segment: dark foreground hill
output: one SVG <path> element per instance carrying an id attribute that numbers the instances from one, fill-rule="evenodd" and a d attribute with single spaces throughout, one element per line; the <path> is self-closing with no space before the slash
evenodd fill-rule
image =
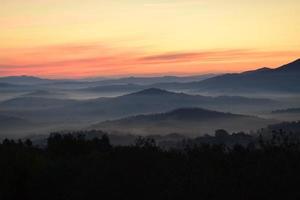
<path id="1" fill-rule="evenodd" d="M 270 199 L 298 199 L 300 195 L 299 187 L 300 175 L 300 150 L 299 141 L 279 140 L 269 143 L 262 140 L 258 146 L 251 145 L 244 147 L 239 145 L 229 148 L 222 145 L 206 145 L 186 146 L 181 150 L 164 150 L 156 146 L 153 139 L 139 138 L 133 146 L 112 147 L 106 135 L 99 139 L 85 140 L 83 136 L 78 136 L 53 134 L 48 140 L 46 148 L 38 148 L 33 146 L 30 140 L 22 141 L 4 140 L 0 145 L 0 200 L 20 199 L 25 200 L 51 200 L 55 199 L 66 200 L 99 199 L 143 199 L 147 200 L 160 199 L 208 199 L 212 200 L 227 199 L 237 200 Z"/>
<path id="2" fill-rule="evenodd" d="M 186 135 L 199 135 L 207 133 L 212 134 L 217 129 L 223 128 L 232 132 L 254 130 L 257 128 L 262 128 L 275 122 L 272 120 L 268 120 L 250 116 L 219 112 L 196 108 L 182 108 L 170 112 L 157 114 L 144 115 L 140 115 L 112 121 L 106 121 L 92 126 L 93 129 L 99 129 L 111 132 L 115 131 L 119 132 L 136 134 L 141 135 L 145 135 L 158 134 L 162 135 L 170 133 L 180 133 Z"/>

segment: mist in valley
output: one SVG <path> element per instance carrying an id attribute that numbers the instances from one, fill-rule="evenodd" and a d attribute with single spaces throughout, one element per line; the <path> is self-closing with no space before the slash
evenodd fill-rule
<path id="1" fill-rule="evenodd" d="M 233 75 L 209 75 L 186 77 L 134 77 L 114 79 L 54 80 L 31 77 L 10 77 L 0 78 L 0 114 L 0 124 L 1 138 L 9 137 L 14 138 L 48 134 L 54 131 L 95 129 L 124 134 L 145 135 L 164 135 L 176 133 L 188 136 L 192 136 L 208 134 L 212 135 L 216 129 L 226 129 L 232 132 L 244 131 L 248 133 L 283 121 L 296 121 L 300 119 L 300 112 L 289 112 L 288 108 L 300 108 L 300 96 L 298 92 L 291 89 L 290 83 L 285 83 L 283 87 L 290 88 L 285 90 L 281 88 L 277 90 L 264 79 L 264 87 L 257 86 L 256 91 L 248 80 L 253 79 L 260 79 L 271 76 L 262 72 L 252 73 L 245 72 L 234 76 L 237 81 L 245 81 L 249 86 L 242 90 L 241 86 L 234 88 L 231 82 L 228 87 L 220 82 Z M 202 108 L 204 113 L 216 112 L 224 117 L 209 118 L 204 116 L 188 120 L 179 116 L 171 116 L 160 119 L 153 119 L 153 116 L 162 116 L 181 108 Z M 291 76 L 288 65 L 284 70 L 287 77 Z M 299 65 L 299 61 L 290 64 L 290 68 Z M 220 84 L 225 88 L 221 91 L 216 89 Z M 274 69 L 272 73 L 276 76 L 279 70 Z M 283 75 L 283 70 L 280 70 L 280 80 Z M 189 116 L 193 116 L 194 111 L 190 110 Z M 237 117 L 232 118 L 231 114 Z M 283 112 L 275 112 L 279 110 Z"/>

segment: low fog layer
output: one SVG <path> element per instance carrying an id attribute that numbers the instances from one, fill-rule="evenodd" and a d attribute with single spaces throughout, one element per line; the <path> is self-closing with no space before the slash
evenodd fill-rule
<path id="1" fill-rule="evenodd" d="M 6 77 L 0 78 L 0 137 L 22 137 L 34 134 L 47 134 L 52 131 L 67 130 L 80 130 L 94 128 L 110 131 L 120 131 L 125 133 L 140 134 L 144 135 L 177 133 L 191 135 L 208 133 L 213 134 L 215 129 L 224 128 L 230 131 L 246 131 L 255 130 L 280 121 L 296 121 L 300 119 L 300 88 L 300 71 L 299 60 L 275 69 L 257 70 L 236 74 L 194 76 L 190 77 L 134 77 L 114 79 L 54 80 L 23 76 L 19 77 Z M 173 111 L 182 108 L 198 108 L 190 111 L 186 118 L 178 119 L 167 115 Z M 197 113 L 198 109 L 205 109 L 204 115 L 200 118 L 187 118 Z M 225 115 L 221 118 L 209 118 L 209 113 L 215 111 Z M 160 118 L 163 114 L 167 118 Z"/>

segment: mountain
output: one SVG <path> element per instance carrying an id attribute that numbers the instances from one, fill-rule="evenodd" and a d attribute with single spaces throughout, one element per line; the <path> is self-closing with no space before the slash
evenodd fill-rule
<path id="1" fill-rule="evenodd" d="M 141 91 L 113 98 L 103 98 L 86 101 L 83 101 L 76 105 L 77 109 L 87 112 L 100 113 L 103 118 L 107 117 L 111 118 L 122 117 L 139 114 L 143 114 L 166 111 L 183 107 L 201 107 L 209 109 L 229 111 L 236 110 L 242 111 L 243 110 L 253 110 L 257 109 L 261 110 L 265 109 L 278 107 L 278 102 L 267 99 L 246 98 L 234 96 L 225 96 L 215 97 L 196 95 L 190 95 L 183 93 L 177 93 L 155 88 L 150 88 Z"/>
<path id="2" fill-rule="evenodd" d="M 100 92 L 112 90 L 116 92 L 121 91 L 126 91 L 131 92 L 151 87 L 169 90 L 178 91 L 203 92 L 227 94 L 234 93 L 276 93 L 300 93 L 300 59 L 290 63 L 274 69 L 268 68 L 266 67 L 240 73 L 236 73 L 213 76 L 214 77 L 207 77 L 203 80 L 195 78 L 196 79 L 186 79 L 186 81 L 178 81 L 178 79 L 165 79 L 165 80 L 156 78 L 155 81 L 147 81 L 147 78 L 129 78 L 117 80 L 105 80 L 96 83 L 99 84 L 106 84 L 106 87 L 92 88 L 92 90 Z M 126 85 L 128 84 L 135 84 L 133 85 Z M 90 90 L 87 87 L 86 90 Z"/>
<path id="3" fill-rule="evenodd" d="M 227 74 L 210 78 L 200 82 L 190 83 L 189 87 L 191 87 L 199 91 L 229 92 L 235 93 L 236 92 L 240 92 L 244 93 L 251 92 L 267 92 L 290 93 L 300 93 L 300 59 L 275 69 L 263 68 L 257 70 L 244 72 L 243 73 Z"/>
<path id="4" fill-rule="evenodd" d="M 149 88 L 138 92 L 132 93 L 128 95 L 125 96 L 137 96 L 152 95 L 175 95 L 179 93 L 169 92 L 171 91 L 169 91 L 156 88 Z M 181 94 L 183 94 L 182 92 Z"/>
<path id="5" fill-rule="evenodd" d="M 0 77 L 0 83 L 28 86 L 41 86 L 37 89 L 84 89 L 94 91 L 100 90 L 99 91 L 105 90 L 107 91 L 111 88 L 117 90 L 116 86 L 120 85 L 121 90 L 125 90 L 126 86 L 129 87 L 134 86 L 138 86 L 138 89 L 144 89 L 142 86 L 160 83 L 164 83 L 175 82 L 181 83 L 195 81 L 199 81 L 216 76 L 216 74 L 204 74 L 206 75 L 190 76 L 185 76 L 181 77 L 175 76 L 169 76 L 147 77 L 127 77 L 123 78 L 113 79 L 112 78 L 108 79 L 98 78 L 100 79 L 94 78 L 77 80 L 51 79 L 45 79 L 37 77 L 31 76 L 14 76 Z M 98 86 L 100 88 L 94 88 Z M 132 88 L 130 91 L 133 92 Z"/>
<path id="6" fill-rule="evenodd" d="M 241 131 L 256 130 L 274 122 L 275 121 L 263 119 L 256 117 L 214 111 L 198 108 L 181 108 L 169 112 L 156 114 L 144 115 L 139 115 L 132 117 L 125 118 L 117 120 L 101 122 L 90 127 L 92 129 L 99 129 L 110 132 L 114 132 L 129 133 L 143 135 L 151 135 L 156 134 L 165 135 L 171 133 L 178 133 L 191 136 L 202 135 L 207 134 L 205 133 L 212 134 L 217 129 L 225 129 L 229 131 Z"/>
<path id="7" fill-rule="evenodd" d="M 35 90 L 37 91 L 30 92 L 23 95 L 21 96 L 26 97 L 37 97 L 42 98 L 59 99 L 63 99 L 67 97 L 67 95 L 66 94 L 62 92 L 58 92 L 45 90 Z"/>
<path id="8" fill-rule="evenodd" d="M 16 76 L 0 77 L 0 83 L 16 84 L 19 85 L 31 85 L 40 84 L 44 84 L 49 83 L 54 81 L 49 79 L 44 79 L 36 77 L 31 76 L 27 76 L 23 75 L 25 76 Z"/>
<path id="9" fill-rule="evenodd" d="M 112 85 L 104 85 L 91 87 L 79 89 L 78 91 L 85 92 L 105 93 L 109 93 L 116 92 L 120 93 L 125 92 L 125 93 L 132 92 L 140 90 L 147 88 L 147 86 L 134 84 L 114 84 Z"/>
<path id="10" fill-rule="evenodd" d="M 96 81 L 98 79 L 82 79 L 86 81 L 90 80 L 92 82 L 85 83 L 86 87 L 84 88 L 79 88 L 79 91 L 84 92 L 94 92 L 99 93 L 103 92 L 108 93 L 117 92 L 122 93 L 126 92 L 127 93 L 133 92 L 151 87 L 154 87 L 164 89 L 168 89 L 170 85 L 172 89 L 175 88 L 183 83 L 187 83 L 195 81 L 201 81 L 218 75 L 216 74 L 204 74 L 206 75 L 190 76 L 185 76 L 181 77 L 175 76 L 150 77 L 128 77 L 116 79 L 111 79 Z"/>
<path id="11" fill-rule="evenodd" d="M 288 64 L 282 66 L 278 68 L 273 70 L 273 72 L 278 73 L 300 73 L 300 59 L 298 59 Z"/>
<path id="12" fill-rule="evenodd" d="M 76 103 L 78 101 L 73 100 L 59 99 L 46 98 L 36 97 L 29 97 L 23 96 L 25 97 L 19 97 L 7 100 L 0 103 L 0 110 L 15 110 L 20 111 L 24 110 L 41 109 L 57 108 Z"/>
<path id="13" fill-rule="evenodd" d="M 260 68 L 255 70 L 246 71 L 242 73 L 244 74 L 255 74 L 265 72 L 272 70 L 273 69 L 266 67 L 262 67 L 264 68 Z"/>
<path id="14" fill-rule="evenodd" d="M 33 88 L 31 86 L 25 85 L 27 86 L 21 85 L 20 85 L 9 83 L 4 83 L 0 82 L 0 92 L 24 92 L 29 91 Z"/>
<path id="15" fill-rule="evenodd" d="M 174 76 L 152 77 L 130 77 L 115 79 L 99 80 L 95 79 L 87 80 L 55 80 L 45 79 L 29 76 L 13 76 L 0 78 L 0 90 L 9 90 L 14 85 L 24 85 L 28 86 L 33 85 L 40 87 L 32 89 L 81 89 L 81 91 L 92 92 L 133 92 L 151 87 L 170 90 L 179 91 L 209 92 L 224 93 L 277 93 L 300 93 L 300 59 L 290 63 L 274 69 L 266 68 L 262 68 L 255 70 L 238 73 L 219 75 L 211 74 L 195 76 L 179 77 Z M 12 85 L 2 85 L 4 84 L 14 84 Z"/>
<path id="16" fill-rule="evenodd" d="M 89 78 L 77 80 L 67 79 L 69 80 L 57 79 L 44 79 L 36 77 L 30 76 L 18 76 L 0 77 L 0 83 L 13 84 L 25 87 L 32 86 L 36 86 L 30 90 L 32 91 L 37 90 L 75 90 L 74 92 L 110 93 L 126 93 L 133 92 L 144 89 L 150 86 L 146 85 L 158 84 L 175 83 L 183 83 L 193 81 L 200 81 L 217 75 L 214 74 L 207 74 L 203 75 L 178 77 L 176 76 L 142 77 L 129 77 L 114 79 L 93 78 Z M 1 84 L 0 87 L 1 90 Z"/>
<path id="17" fill-rule="evenodd" d="M 3 87 L 4 89 L 7 88 L 17 87 L 18 85 L 11 84 L 7 83 L 1 83 L 0 81 L 0 86 L 1 90 Z"/>
<path id="18" fill-rule="evenodd" d="M 168 111 L 184 107 L 200 107 L 213 110 L 236 112 L 242 113 L 251 110 L 251 111 L 268 109 L 273 110 L 278 107 L 278 102 L 267 99 L 246 98 L 235 96 L 227 96 L 213 97 L 197 95 L 190 95 L 182 93 L 177 93 L 154 88 L 150 88 L 141 91 L 112 98 L 100 98 L 89 100 L 76 101 L 76 100 L 61 99 L 45 98 L 29 96 L 23 96 L 4 101 L 0 103 L 0 112 L 6 115 L 12 115 L 27 119 L 35 122 L 56 124 L 60 123 L 80 125 L 80 123 L 93 123 L 106 120 L 111 120 L 119 118 L 142 114 L 149 114 Z"/>
<path id="19" fill-rule="evenodd" d="M 2 115 L 1 113 L 0 118 L 0 129 L 1 133 L 0 137 L 1 137 L 7 133 L 5 131 L 15 130 L 16 128 L 17 126 L 19 130 L 25 129 L 23 128 L 28 128 L 34 124 L 31 122 L 22 118 L 6 115 Z"/>
<path id="20" fill-rule="evenodd" d="M 91 81 L 96 82 L 100 85 L 111 85 L 130 84 L 145 85 L 149 85 L 159 83 L 163 83 L 176 82 L 180 83 L 196 81 L 201 81 L 218 75 L 216 74 L 202 74 L 204 75 L 186 76 L 168 76 L 148 77 L 127 77 L 115 79 L 99 80 L 98 82 L 97 79 L 98 78 L 84 79 L 84 81 Z M 99 78 L 102 79 L 104 78 Z"/>
<path id="21" fill-rule="evenodd" d="M 27 124 L 28 122 L 26 120 L 16 117 L 8 116 L 4 115 L 0 115 L 0 127 L 1 127 L 11 124 L 11 123 L 19 125 L 23 124 Z"/>

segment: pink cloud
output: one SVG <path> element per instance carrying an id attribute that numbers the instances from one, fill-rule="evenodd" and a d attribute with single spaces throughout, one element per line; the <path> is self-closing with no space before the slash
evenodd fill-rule
<path id="1" fill-rule="evenodd" d="M 159 54 L 149 54 L 140 49 L 132 50 L 112 48 L 98 43 L 91 43 L 87 44 L 71 44 L 25 49 L 16 49 L 0 50 L 0 76 L 13 75 L 23 75 L 21 74 L 31 75 L 61 77 L 105 76 L 118 75 L 151 74 L 192 74 L 210 72 L 241 71 L 263 66 L 278 66 L 297 58 L 300 56 L 300 51 L 263 51 L 248 49 L 233 49 L 200 51 L 188 52 L 174 52 Z"/>

